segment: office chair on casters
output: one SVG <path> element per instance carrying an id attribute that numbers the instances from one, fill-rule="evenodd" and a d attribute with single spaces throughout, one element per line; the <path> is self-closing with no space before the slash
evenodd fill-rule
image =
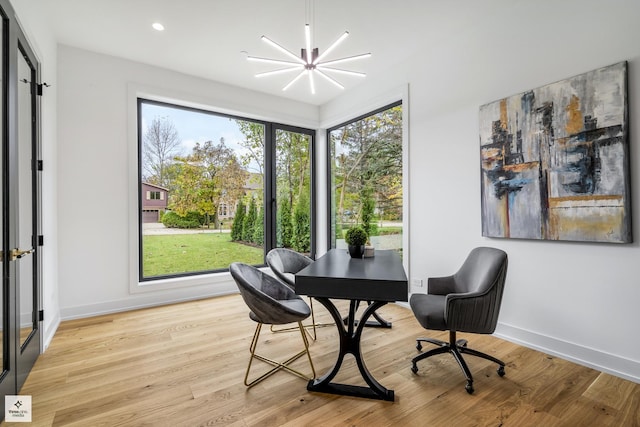
<path id="1" fill-rule="evenodd" d="M 315 378 L 315 369 L 308 350 L 309 344 L 302 323 L 310 314 L 310 308 L 304 301 L 289 288 L 273 277 L 254 267 L 241 263 L 231 263 L 229 270 L 239 289 L 243 299 L 250 310 L 249 316 L 257 325 L 250 347 L 250 357 L 244 380 L 246 386 L 251 387 L 282 369 L 307 380 Z M 256 349 L 261 329 L 263 324 L 279 325 L 296 322 L 304 344 L 304 349 L 282 362 L 272 360 L 256 353 Z M 249 374 L 254 358 L 273 366 L 270 370 L 253 380 L 249 382 Z M 307 376 L 289 366 L 293 362 L 306 354 L 312 371 L 312 378 Z"/>
<path id="2" fill-rule="evenodd" d="M 295 274 L 310 264 L 314 262 L 311 258 L 290 249 L 282 248 L 275 248 L 270 250 L 266 257 L 266 263 L 281 281 L 295 291 Z M 313 300 L 310 296 L 309 301 L 311 312 L 311 325 L 303 325 L 307 328 L 312 328 L 313 334 L 309 333 L 313 340 L 317 339 L 316 327 L 328 326 L 325 324 L 316 324 L 314 315 L 313 304 Z M 292 328 L 274 330 L 272 325 L 271 332 L 284 332 Z"/>
<path id="3" fill-rule="evenodd" d="M 413 358 L 411 371 L 418 372 L 417 362 L 434 355 L 448 352 L 452 354 L 463 371 L 467 381 L 465 388 L 469 394 L 473 393 L 473 377 L 461 353 L 486 359 L 498 364 L 497 374 L 504 377 L 504 362 L 489 355 L 467 347 L 467 341 L 463 339 L 456 340 L 456 331 L 480 334 L 492 334 L 496 327 L 506 276 L 508 262 L 507 253 L 496 248 L 480 247 L 472 250 L 460 269 L 452 276 L 428 279 L 428 294 L 413 294 L 410 299 L 410 306 L 417 320 L 427 330 L 449 330 L 449 342 L 428 338 L 416 339 L 418 352 L 422 350 L 422 342 L 428 342 L 439 346 Z"/>

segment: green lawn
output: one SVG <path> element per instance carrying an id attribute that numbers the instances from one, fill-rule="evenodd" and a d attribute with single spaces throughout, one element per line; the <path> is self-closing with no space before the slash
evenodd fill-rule
<path id="1" fill-rule="evenodd" d="M 401 226 L 390 226 L 386 227 L 378 227 L 378 235 L 382 235 L 401 234 L 403 230 Z"/>
<path id="2" fill-rule="evenodd" d="M 195 234 L 161 235 L 143 236 L 143 269 L 144 277 L 150 277 L 184 273 L 189 272 L 197 272 L 228 268 L 230 263 L 238 261 L 253 265 L 264 264 L 263 249 L 232 242 L 230 238 L 230 233 L 199 233 Z M 402 227 L 380 227 L 379 235 L 402 233 Z"/>
<path id="3" fill-rule="evenodd" d="M 143 236 L 143 267 L 144 277 L 148 277 L 189 272 L 203 271 L 227 268 L 230 263 L 238 261 L 254 265 L 263 264 L 263 249 L 249 246 L 239 243 L 231 242 L 229 233 L 211 233 L 209 234 L 187 234 L 173 235 Z"/>

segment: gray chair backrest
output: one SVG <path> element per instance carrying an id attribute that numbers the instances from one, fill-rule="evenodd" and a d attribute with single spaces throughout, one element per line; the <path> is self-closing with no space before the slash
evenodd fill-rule
<path id="1" fill-rule="evenodd" d="M 455 293 L 447 296 L 445 316 L 448 329 L 466 332 L 490 334 L 494 332 L 497 324 L 506 277 L 508 262 L 507 254 L 500 249 L 487 247 L 480 247 L 473 249 L 457 273 L 453 276 L 455 284 Z"/>
<path id="2" fill-rule="evenodd" d="M 278 278 L 293 289 L 295 289 L 295 280 L 294 275 L 314 261 L 312 259 L 290 249 L 282 248 L 274 248 L 267 254 L 266 259 L 267 264 Z"/>
<path id="3" fill-rule="evenodd" d="M 283 324 L 295 322 L 305 319 L 310 315 L 310 308 L 304 301 L 289 288 L 275 278 L 250 265 L 239 263 L 231 263 L 229 270 L 238 287 L 243 299 L 253 314 L 252 319 L 261 323 L 272 324 Z"/>

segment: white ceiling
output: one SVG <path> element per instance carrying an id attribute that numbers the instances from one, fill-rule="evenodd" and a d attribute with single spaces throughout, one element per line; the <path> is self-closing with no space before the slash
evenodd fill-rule
<path id="1" fill-rule="evenodd" d="M 361 83 L 363 79 L 350 76 L 335 76 L 347 89 L 342 90 L 321 79 L 316 79 L 316 95 L 311 95 L 307 80 L 302 79 L 284 93 L 281 88 L 293 77 L 289 74 L 256 79 L 254 73 L 271 70 L 274 66 L 248 62 L 242 50 L 253 56 L 288 59 L 259 39 L 263 34 L 297 54 L 304 45 L 304 26 L 309 15 L 314 42 L 311 47 L 318 47 L 321 53 L 347 29 L 351 35 L 325 59 L 333 59 L 370 52 L 373 57 L 344 64 L 342 68 L 364 72 L 371 76 L 412 55 L 419 55 L 431 46 L 462 35 L 481 22 L 481 15 L 495 9 L 503 0 L 315 0 L 182 0 L 34 0 L 40 2 L 40 9 L 46 16 L 59 43 L 132 60 L 224 83 L 280 96 L 319 106 Z M 153 22 L 161 22 L 166 28 L 164 32 L 157 32 L 150 27 Z"/>

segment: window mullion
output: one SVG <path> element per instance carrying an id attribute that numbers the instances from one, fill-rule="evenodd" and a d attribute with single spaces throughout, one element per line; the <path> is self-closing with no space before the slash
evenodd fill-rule
<path id="1" fill-rule="evenodd" d="M 265 178 L 264 193 L 265 231 L 264 235 L 265 239 L 264 246 L 265 250 L 265 254 L 271 249 L 276 247 L 276 215 L 275 211 L 276 197 L 276 161 L 275 157 L 276 149 L 276 130 L 272 123 L 267 123 L 265 130 Z"/>

